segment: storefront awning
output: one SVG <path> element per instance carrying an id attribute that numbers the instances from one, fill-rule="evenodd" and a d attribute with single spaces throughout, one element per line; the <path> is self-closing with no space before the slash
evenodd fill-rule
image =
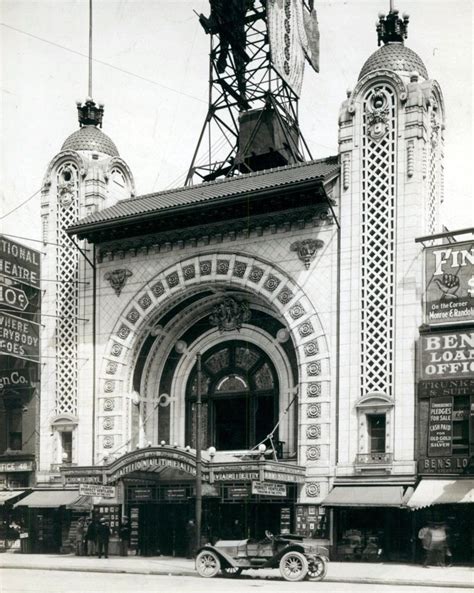
<path id="1" fill-rule="evenodd" d="M 336 486 L 321 503 L 326 506 L 361 507 L 405 507 L 404 487 L 395 485 L 391 486 L 366 485 L 368 486 Z"/>
<path id="2" fill-rule="evenodd" d="M 415 509 L 438 504 L 474 503 L 474 479 L 444 480 L 435 480 L 423 479 L 417 487 L 414 493 L 408 502 L 408 507 Z"/>
<path id="3" fill-rule="evenodd" d="M 16 498 L 22 495 L 25 491 L 23 490 L 21 491 L 1 491 L 0 494 L 0 506 L 4 505 L 6 501 L 8 501 L 12 502 L 12 499 Z"/>
<path id="4" fill-rule="evenodd" d="M 79 495 L 75 500 L 65 506 L 67 507 L 65 508 L 77 511 L 89 511 L 92 509 L 93 505 L 92 497 L 85 495 Z"/>
<path id="5" fill-rule="evenodd" d="M 14 507 L 26 506 L 32 508 L 55 508 L 71 504 L 79 498 L 79 494 L 78 490 L 62 490 L 58 491 L 50 490 L 45 490 L 43 491 L 37 491 L 33 492 L 15 504 Z"/>

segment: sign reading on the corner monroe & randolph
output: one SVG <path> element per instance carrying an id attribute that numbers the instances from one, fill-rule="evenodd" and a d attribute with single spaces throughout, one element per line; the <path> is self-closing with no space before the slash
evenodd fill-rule
<path id="1" fill-rule="evenodd" d="M 474 331 L 453 331 L 420 336 L 421 346 L 421 359 L 420 380 L 426 380 L 468 379 L 473 377 L 474 371 Z"/>
<path id="2" fill-rule="evenodd" d="M 458 323 L 465 323 L 474 321 L 474 252 L 473 241 L 429 247 L 425 249 L 426 288 L 425 295 L 425 320 L 428 325 L 435 325 Z"/>

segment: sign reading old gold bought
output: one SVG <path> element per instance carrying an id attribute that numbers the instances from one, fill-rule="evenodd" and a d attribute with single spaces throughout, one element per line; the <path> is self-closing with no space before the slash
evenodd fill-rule
<path id="1" fill-rule="evenodd" d="M 473 241 L 460 243 L 429 247 L 425 249 L 426 288 L 425 293 L 425 322 L 430 325 L 438 325 L 451 323 L 470 322 L 474 321 L 474 252 Z"/>
<path id="2" fill-rule="evenodd" d="M 420 380 L 456 379 L 465 379 L 472 378 L 474 371 L 474 331 L 460 331 L 454 332 L 424 335 L 420 336 L 421 346 L 421 359 Z"/>

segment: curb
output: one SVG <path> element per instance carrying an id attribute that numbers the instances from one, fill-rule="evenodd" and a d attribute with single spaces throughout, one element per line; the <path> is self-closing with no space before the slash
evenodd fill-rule
<path id="1" fill-rule="evenodd" d="M 196 572 L 185 570 L 171 572 L 166 570 L 120 569 L 103 567 L 99 568 L 90 567 L 86 568 L 64 567 L 49 567 L 30 565 L 26 566 L 10 565 L 1 564 L 1 569 L 27 570 L 62 571 L 69 572 L 77 572 L 127 574 L 141 574 L 149 576 L 166 576 L 197 577 Z M 408 580 L 403 580 L 397 579 L 393 580 L 367 577 L 327 577 L 321 582 L 363 584 L 376 585 L 407 586 L 429 587 L 452 588 L 472 589 L 472 583 Z M 276 580 L 276 578 L 264 576 L 263 580 Z M 254 579 L 259 577 L 247 577 Z"/>

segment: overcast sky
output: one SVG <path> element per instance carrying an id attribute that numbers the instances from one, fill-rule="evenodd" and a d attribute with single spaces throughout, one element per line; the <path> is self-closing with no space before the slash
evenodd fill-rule
<path id="1" fill-rule="evenodd" d="M 116 144 L 121 156 L 131 167 L 139 194 L 182 185 L 207 109 L 208 50 L 209 41 L 192 10 L 209 14 L 208 0 L 94 0 L 94 98 L 105 103 L 104 130 Z M 75 101 L 87 96 L 88 0 L 1 0 L 1 71 L 2 103 L 1 211 L 3 215 L 19 205 L 40 188 L 49 161 L 60 149 L 66 137 L 78 127 Z M 431 77 L 439 82 L 444 93 L 447 112 L 445 156 L 445 223 L 451 230 L 474 225 L 472 182 L 473 163 L 472 104 L 472 0 L 395 0 L 396 7 L 410 15 L 407 45 L 421 56 Z M 315 0 L 320 25 L 321 41 L 320 75 L 306 68 L 300 106 L 300 126 L 314 158 L 337 154 L 337 124 L 339 108 L 348 88 L 353 88 L 363 63 L 377 47 L 375 24 L 378 12 L 388 12 L 389 0 Z M 39 209 L 40 194 L 1 221 L 1 232 L 40 239 Z"/>

